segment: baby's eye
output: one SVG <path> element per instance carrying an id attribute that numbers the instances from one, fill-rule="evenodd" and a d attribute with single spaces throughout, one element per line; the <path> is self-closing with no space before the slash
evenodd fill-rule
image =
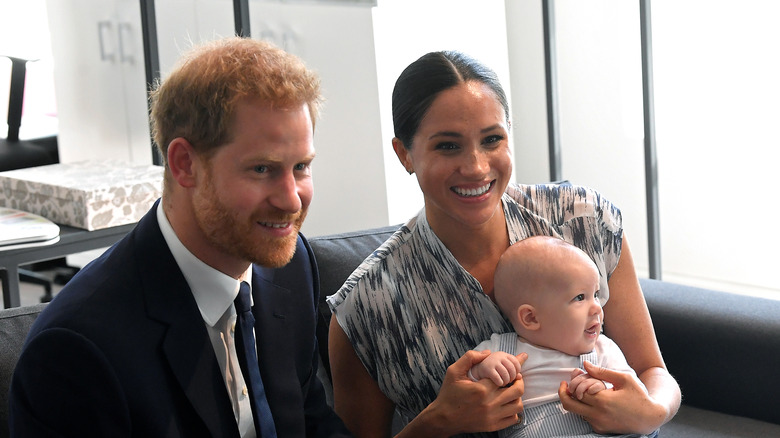
<path id="1" fill-rule="evenodd" d="M 580 294 L 573 298 L 574 301 L 584 301 L 585 297 L 584 294 Z"/>
<path id="2" fill-rule="evenodd" d="M 596 291 L 594 294 L 594 296 L 596 299 L 600 298 L 600 291 Z"/>

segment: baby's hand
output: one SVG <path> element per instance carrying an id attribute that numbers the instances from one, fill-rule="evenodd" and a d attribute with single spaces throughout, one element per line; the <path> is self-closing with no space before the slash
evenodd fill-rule
<path id="1" fill-rule="evenodd" d="M 580 401 L 586 392 L 592 395 L 606 389 L 605 383 L 601 380 L 593 378 L 582 369 L 577 368 L 572 371 L 571 376 L 571 381 L 568 386 L 568 393 Z"/>
<path id="2" fill-rule="evenodd" d="M 497 386 L 502 387 L 511 383 L 520 375 L 521 367 L 521 363 L 516 356 L 501 351 L 493 352 L 481 362 L 473 366 L 469 372 L 469 376 L 475 381 L 483 379 L 491 379 Z"/>

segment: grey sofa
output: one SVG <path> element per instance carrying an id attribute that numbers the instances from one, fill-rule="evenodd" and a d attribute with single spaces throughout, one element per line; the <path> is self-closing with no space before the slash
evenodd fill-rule
<path id="1" fill-rule="evenodd" d="M 780 397 L 780 301 L 771 300 L 713 291 L 654 280 L 640 279 L 662 352 L 668 368 L 678 381 L 683 391 L 683 405 L 677 416 L 661 429 L 660 437 L 780 437 L 780 406 L 774 397 Z M 398 228 L 392 226 L 341 234 L 309 238 L 319 266 L 322 300 L 337 290 L 358 264 Z M 321 300 L 320 313 L 322 333 L 326 333 L 330 315 L 327 305 Z M 327 351 L 327 336 L 320 338 L 321 351 Z M 323 353 L 323 361 L 327 366 L 327 358 Z M 321 377 L 326 380 L 328 376 L 322 373 Z"/>
<path id="2" fill-rule="evenodd" d="M 0 310 L 0 438 L 5 438 L 9 436 L 8 423 L 8 407 L 7 398 L 11 376 L 27 334 L 32 324 L 46 304 L 37 304 L 32 306 L 4 309 Z"/>
<path id="3" fill-rule="evenodd" d="M 641 282 L 663 354 L 670 372 L 676 377 L 682 387 L 684 404 L 677 416 L 661 429 L 661 437 L 780 437 L 780 409 L 775 399 L 780 392 L 780 302 L 643 279 Z M 381 228 L 313 238 L 309 239 L 318 262 L 321 291 L 319 337 L 323 366 L 319 375 L 327 387 L 329 383 L 327 348 L 327 331 L 330 313 L 324 302 L 325 296 L 336 291 L 360 262 L 383 242 L 397 227 Z M 28 307 L 0 310 L 0 438 L 8 436 L 7 419 L 7 392 L 11 374 L 26 334 L 44 304 Z"/>

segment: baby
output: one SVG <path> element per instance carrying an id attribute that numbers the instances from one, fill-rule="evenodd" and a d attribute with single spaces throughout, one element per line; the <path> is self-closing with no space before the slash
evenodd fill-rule
<path id="1" fill-rule="evenodd" d="M 584 393 L 595 394 L 612 386 L 606 382 L 590 377 L 583 369 L 585 360 L 602 367 L 635 374 L 627 363 L 621 350 L 612 340 L 601 334 L 603 322 L 603 311 L 599 295 L 600 285 L 600 273 L 591 258 L 580 249 L 558 238 L 547 236 L 529 237 L 509 247 L 502 256 L 496 269 L 494 280 L 495 301 L 513 325 L 516 332 L 492 335 L 490 339 L 479 344 L 475 350 L 491 350 L 491 355 L 470 370 L 469 374 L 473 380 L 490 379 L 500 386 L 510 383 L 521 373 L 520 364 L 515 355 L 526 352 L 529 356 L 521 368 L 525 386 L 523 422 L 500 432 L 501 437 L 528 436 L 539 437 L 564 435 L 595 436 L 589 424 L 577 415 L 564 410 L 559 400 L 558 391 L 561 381 L 570 380 L 569 393 L 580 399 Z"/>

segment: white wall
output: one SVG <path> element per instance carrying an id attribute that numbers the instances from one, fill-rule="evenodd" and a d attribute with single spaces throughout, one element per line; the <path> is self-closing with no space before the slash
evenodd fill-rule
<path id="1" fill-rule="evenodd" d="M 164 0 L 155 2 L 156 21 L 158 42 L 158 50 L 161 74 L 163 79 L 171 69 L 182 52 L 190 48 L 195 44 L 224 37 L 228 37 L 234 35 L 234 27 L 233 8 L 231 0 Z"/>
<path id="2" fill-rule="evenodd" d="M 387 196 L 385 187 L 384 166 L 381 149 L 382 141 L 371 7 L 312 4 L 286 4 L 275 2 L 253 1 L 250 6 L 252 37 L 269 39 L 300 57 L 320 75 L 326 100 L 322 116 L 315 129 L 315 147 L 317 155 L 313 165 L 315 189 L 314 198 L 303 230 L 308 236 L 353 230 L 387 224 Z"/>
<path id="3" fill-rule="evenodd" d="M 773 274 L 780 262 L 776 249 L 780 244 L 780 235 L 773 230 L 772 220 L 780 215 L 780 203 L 773 199 L 780 153 L 780 139 L 777 134 L 780 94 L 780 60 L 776 54 L 780 39 L 780 4 L 770 0 L 730 1 L 683 0 L 652 1 L 657 148 L 658 154 L 662 270 L 665 280 L 780 299 L 780 285 Z M 645 208 L 640 43 L 638 3 L 615 0 L 557 0 L 556 13 L 561 144 L 563 151 L 563 178 L 596 188 L 621 207 L 639 275 L 648 275 Z M 546 156 L 545 107 L 543 87 L 543 62 L 540 56 L 541 9 L 537 2 L 507 2 L 507 19 L 510 24 L 510 48 L 517 155 L 533 157 L 530 161 L 518 160 L 518 180 L 533 182 L 546 179 L 546 170 L 538 167 Z"/>
<path id="4" fill-rule="evenodd" d="M 376 62 L 379 85 L 379 106 L 382 118 L 382 147 L 387 185 L 389 224 L 403 223 L 416 214 L 423 205 L 423 199 L 415 176 L 408 175 L 394 153 L 391 142 L 393 135 L 391 103 L 392 90 L 399 75 L 412 62 L 428 52 L 444 50 L 459 50 L 481 61 L 495 70 L 508 94 L 510 93 L 509 68 L 507 53 L 507 35 L 503 0 L 380 0 L 374 11 L 374 36 L 377 58 Z"/>
<path id="5" fill-rule="evenodd" d="M 774 223 L 780 216 L 780 203 L 777 199 L 777 178 L 780 167 L 780 105 L 780 26 L 780 3 L 772 0 L 713 1 L 693 0 L 655 1 L 653 10 L 656 65 L 656 98 L 661 208 L 662 254 L 666 279 L 730 290 L 744 290 L 780 298 L 780 283 L 776 275 L 780 262 L 780 236 Z"/>
<path id="6" fill-rule="evenodd" d="M 547 145 L 546 86 L 544 58 L 542 12 L 541 1 L 506 1 L 506 21 L 510 78 L 511 89 L 509 93 L 512 103 L 512 135 L 514 139 L 515 181 L 523 183 L 537 183 L 549 181 L 549 161 Z"/>
<path id="7" fill-rule="evenodd" d="M 556 4 L 555 17 L 558 85 L 559 125 L 563 179 L 595 188 L 620 207 L 623 212 L 625 232 L 640 272 L 646 274 L 648 264 L 644 185 L 642 102 L 639 20 L 637 3 L 618 0 L 601 1 L 558 0 Z M 524 183 L 536 183 L 550 181 L 549 171 L 542 16 L 541 2 L 509 2 L 507 6 L 507 20 L 510 24 L 510 53 L 515 124 L 517 180 Z"/>

